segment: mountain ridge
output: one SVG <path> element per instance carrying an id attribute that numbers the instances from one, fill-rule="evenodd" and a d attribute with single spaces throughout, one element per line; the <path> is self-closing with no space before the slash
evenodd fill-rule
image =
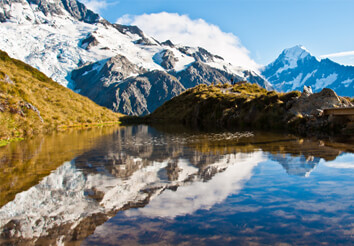
<path id="1" fill-rule="evenodd" d="M 293 90 L 298 90 L 302 91 L 303 86 L 310 86 L 314 92 L 318 92 L 324 88 L 327 87 L 336 91 L 339 95 L 352 97 L 354 94 L 354 66 L 348 66 L 339 64 L 327 58 L 325 59 L 319 59 L 311 54 L 304 46 L 298 45 L 285 50 L 272 62 L 263 68 L 262 75 L 273 85 L 275 89 L 281 92 L 287 92 Z"/>

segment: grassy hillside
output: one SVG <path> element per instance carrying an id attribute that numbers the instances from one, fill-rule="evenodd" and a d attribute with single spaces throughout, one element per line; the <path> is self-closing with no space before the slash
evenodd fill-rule
<path id="1" fill-rule="evenodd" d="M 345 107 L 352 106 L 348 98 L 338 97 L 331 89 L 324 89 L 320 93 L 316 93 L 308 96 L 297 91 L 286 93 L 278 93 L 274 91 L 268 91 L 255 84 L 242 82 L 232 86 L 228 84 L 212 86 L 200 85 L 190 89 L 178 96 L 165 103 L 151 114 L 142 120 L 148 123 L 182 123 L 186 125 L 195 126 L 205 128 L 230 128 L 275 129 L 289 130 L 304 135 L 314 134 L 318 132 L 329 133 L 339 133 L 346 134 L 350 129 L 346 129 L 348 119 L 339 119 L 333 118 L 323 115 L 323 108 L 334 107 Z"/>
<path id="2" fill-rule="evenodd" d="M 274 128 L 274 124 L 281 124 L 280 118 L 282 118 L 284 114 L 283 104 L 287 102 L 291 98 L 300 96 L 301 92 L 295 92 L 283 94 L 274 92 L 274 91 L 269 92 L 265 89 L 255 84 L 243 83 L 232 86 L 227 84 L 224 85 L 212 86 L 201 85 L 191 89 L 167 102 L 149 116 L 151 120 L 161 121 L 182 122 L 182 123 L 203 126 L 226 126 L 230 125 L 237 126 L 253 126 L 265 128 Z"/>
<path id="3" fill-rule="evenodd" d="M 12 139 L 18 137 L 22 137 L 62 127 L 91 124 L 101 124 L 109 122 L 118 122 L 120 115 L 98 105 L 87 98 L 80 95 L 60 85 L 52 80 L 36 69 L 18 60 L 12 59 L 4 52 L 0 50 L 0 140 Z"/>

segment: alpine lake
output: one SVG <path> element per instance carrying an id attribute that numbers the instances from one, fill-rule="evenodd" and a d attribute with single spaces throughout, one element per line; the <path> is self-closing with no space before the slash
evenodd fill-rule
<path id="1" fill-rule="evenodd" d="M 344 139 L 337 141 L 308 139 L 282 133 L 248 131 L 210 132 L 191 130 L 176 126 L 151 127 L 144 125 L 122 127 L 108 127 L 85 130 L 69 130 L 10 144 L 0 149 L 0 245 L 354 245 L 354 143 Z"/>

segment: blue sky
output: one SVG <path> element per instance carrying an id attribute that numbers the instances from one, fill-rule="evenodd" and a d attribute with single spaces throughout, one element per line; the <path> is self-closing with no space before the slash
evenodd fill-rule
<path id="1" fill-rule="evenodd" d="M 121 0 L 117 1 L 111 0 L 91 0 L 91 4 L 96 3 L 95 7 L 103 17 L 114 23 L 120 18 L 128 15 L 132 20 L 128 24 L 144 23 L 135 20 L 139 15 L 165 12 L 170 13 L 176 13 L 180 16 L 187 15 L 192 21 L 202 19 L 209 24 L 218 26 L 223 33 L 232 33 L 238 40 L 238 46 L 247 48 L 250 58 L 259 64 L 266 64 L 274 60 L 282 50 L 301 43 L 314 55 L 318 56 L 342 52 L 347 52 L 331 56 L 330 58 L 341 63 L 354 65 L 354 1 L 350 0 L 234 0 Z M 153 34 L 158 35 L 151 27 Z M 149 20 L 145 18 L 145 23 Z"/>

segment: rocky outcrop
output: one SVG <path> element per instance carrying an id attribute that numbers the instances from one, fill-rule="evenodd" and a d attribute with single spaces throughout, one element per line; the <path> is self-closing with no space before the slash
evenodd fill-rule
<path id="1" fill-rule="evenodd" d="M 219 56 L 211 54 L 210 52 L 205 49 L 201 47 L 199 47 L 196 49 L 193 48 L 188 46 L 182 46 L 184 47 L 179 47 L 178 50 L 185 55 L 194 57 L 196 61 L 207 62 L 212 62 L 216 59 L 224 60 L 223 59 L 223 58 Z M 166 41 L 167 42 L 170 40 Z"/>
<path id="2" fill-rule="evenodd" d="M 145 36 L 141 29 L 136 26 L 132 26 L 117 24 L 112 24 L 113 27 L 123 34 L 132 35 L 136 35 L 139 37 L 135 42 L 136 44 L 155 45 L 159 43 L 155 40 L 152 40 Z"/>
<path id="3" fill-rule="evenodd" d="M 315 116 L 319 116 L 323 114 L 323 109 L 330 108 L 345 107 L 349 107 L 353 104 L 348 100 L 346 98 L 340 97 L 331 89 L 325 88 L 321 91 L 317 93 L 311 93 L 311 91 L 308 87 L 304 87 L 304 91 L 298 99 L 288 103 L 290 104 L 293 103 L 290 109 L 289 108 L 289 113 L 295 115 L 309 116 L 310 115 Z"/>
<path id="4" fill-rule="evenodd" d="M 174 68 L 176 63 L 178 60 L 178 58 L 176 58 L 171 50 L 165 50 L 161 52 L 161 60 L 162 60 L 160 64 L 163 68 L 168 69 L 172 69 Z"/>
<path id="5" fill-rule="evenodd" d="M 171 40 L 167 40 L 163 42 L 162 41 L 161 45 L 168 46 L 171 48 L 174 48 L 175 46 L 172 42 Z"/>
<path id="6" fill-rule="evenodd" d="M 80 46 L 82 48 L 88 50 L 93 47 L 98 45 L 99 43 L 96 37 L 91 33 L 89 34 L 88 34 L 86 38 L 82 40 L 81 39 Z"/>

